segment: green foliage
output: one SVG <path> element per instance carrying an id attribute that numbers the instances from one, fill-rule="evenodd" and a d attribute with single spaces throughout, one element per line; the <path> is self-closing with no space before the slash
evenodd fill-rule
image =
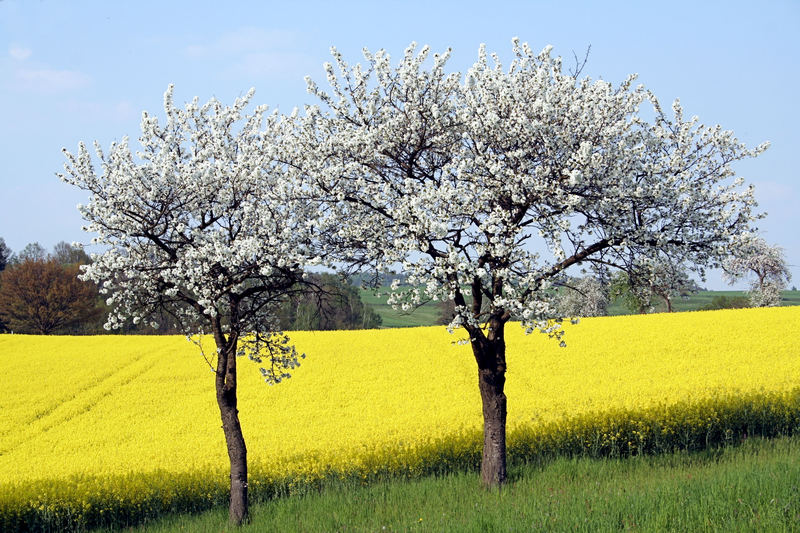
<path id="1" fill-rule="evenodd" d="M 613 302 L 621 302 L 625 308 L 631 313 L 638 314 L 646 313 L 652 305 L 652 294 L 648 291 L 644 291 L 633 283 L 627 273 L 620 271 L 611 276 L 609 287 L 609 299 Z"/>
<path id="2" fill-rule="evenodd" d="M 357 288 L 333 274 L 325 273 L 321 274 L 310 274 L 307 280 L 308 284 L 298 288 L 282 306 L 279 313 L 281 329 L 288 331 L 362 329 L 371 329 L 379 327 L 382 322 L 381 317 L 369 305 L 365 305 Z"/>
<path id="3" fill-rule="evenodd" d="M 710 302 L 700 309 L 705 310 L 734 309 L 746 308 L 751 306 L 748 298 L 743 296 L 733 296 L 717 295 L 719 296 L 714 296 Z"/>
<path id="4" fill-rule="evenodd" d="M 784 393 L 755 392 L 714 397 L 703 400 L 658 406 L 640 410 L 620 410 L 581 415 L 553 423 L 522 426 L 510 432 L 508 442 L 510 464 L 541 463 L 559 457 L 617 458 L 708 449 L 741 442 L 756 436 L 770 437 L 800 433 L 800 387 Z M 110 478 L 83 476 L 66 479 L 44 480 L 34 484 L 0 484 L 0 530 L 5 532 L 78 530 L 99 527 L 124 527 L 174 512 L 194 512 L 224 504 L 228 496 L 224 473 L 203 471 L 178 476 L 167 472 L 138 473 Z M 398 478 L 412 479 L 477 470 L 480 460 L 482 439 L 479 429 L 433 438 L 420 446 L 410 447 L 399 443 L 395 446 L 367 451 L 362 459 L 346 470 L 318 468 L 310 457 L 308 471 L 277 479 L 254 464 L 248 482 L 253 501 L 265 501 L 279 496 L 308 494 L 330 483 L 372 484 Z"/>

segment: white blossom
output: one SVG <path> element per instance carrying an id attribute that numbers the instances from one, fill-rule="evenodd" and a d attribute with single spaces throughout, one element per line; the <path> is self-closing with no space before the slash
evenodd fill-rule
<path id="1" fill-rule="evenodd" d="M 754 276 L 749 291 L 750 304 L 755 307 L 780 306 L 781 292 L 791 280 L 791 275 L 781 247 L 768 244 L 763 238 L 750 234 L 746 234 L 737 240 L 733 253 L 724 262 L 724 276 L 731 284 L 749 276 Z"/>
<path id="2" fill-rule="evenodd" d="M 264 369 L 266 381 L 277 382 L 289 375 L 281 371 L 299 364 L 295 352 L 275 349 L 273 341 L 282 339 L 274 313 L 282 295 L 297 281 L 308 258 L 319 255 L 312 241 L 318 208 L 309 200 L 300 198 L 302 187 L 287 168 L 288 151 L 282 139 L 289 128 L 285 119 L 261 106 L 246 114 L 252 91 L 229 107 L 214 99 L 200 106 L 196 98 L 182 109 L 174 105 L 172 85 L 164 95 L 165 120 L 143 112 L 139 150 L 132 153 L 127 136 L 104 151 L 95 143 L 95 160 L 82 142 L 75 154 L 63 150 L 68 160 L 61 179 L 91 193 L 89 203 L 79 207 L 89 232 L 97 234 L 93 241 L 105 248 L 83 269 L 82 279 L 98 282 L 113 295 L 106 301 L 112 308 L 105 327 L 117 330 L 128 320 L 159 326 L 155 318 L 165 314 L 180 325 L 188 336 L 203 330 L 213 333 L 217 342 L 236 344 L 256 361 L 271 352 L 269 370 Z"/>
<path id="3" fill-rule="evenodd" d="M 309 80 L 307 89 L 321 100 L 322 108 L 308 108 L 297 129 L 297 143 L 305 149 L 304 170 L 313 177 L 341 222 L 337 236 L 352 247 L 351 259 L 385 269 L 400 264 L 411 287 L 392 296 L 391 304 L 404 310 L 430 299 L 455 299 L 457 312 L 451 327 L 464 326 L 474 338 L 484 323 L 520 319 L 528 332 L 537 329 L 559 336 L 547 318 L 555 315 L 553 283 L 575 264 L 600 264 L 629 270 L 644 258 L 659 255 L 699 270 L 720 265 L 724 251 L 755 219 L 752 187 L 743 187 L 731 165 L 737 160 L 758 155 L 767 144 L 749 150 L 728 131 L 700 124 L 696 116 L 685 121 L 680 103 L 674 100 L 671 118 L 663 112 L 657 99 L 631 76 L 618 84 L 567 75 L 549 46 L 537 54 L 526 44 L 514 39 L 514 59 L 506 69 L 481 46 L 476 64 L 465 74 L 445 71 L 449 50 L 428 67 L 429 50 L 412 44 L 395 67 L 384 50 L 365 54 L 365 64 L 350 67 L 335 50 L 328 72 L 328 92 Z M 533 250 L 549 250 L 549 257 Z"/>

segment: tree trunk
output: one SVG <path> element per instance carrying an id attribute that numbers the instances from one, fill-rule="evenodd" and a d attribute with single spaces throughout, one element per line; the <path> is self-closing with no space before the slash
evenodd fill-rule
<path id="1" fill-rule="evenodd" d="M 478 364 L 478 373 L 484 423 L 484 440 L 481 467 L 481 481 L 486 488 L 500 488 L 507 480 L 506 459 L 506 435 L 507 401 L 504 390 L 506 366 L 505 355 L 505 344 L 503 334 L 503 323 L 499 321 L 491 325 L 488 336 L 481 334 L 473 335 L 472 346 L 474 355 Z"/>
<path id="2" fill-rule="evenodd" d="M 248 511 L 247 452 L 238 415 L 237 401 L 236 353 L 237 343 L 235 339 L 228 339 L 229 342 L 217 343 L 218 348 L 220 348 L 216 374 L 216 395 L 221 417 L 223 430 L 230 462 L 230 494 L 229 521 L 231 525 L 238 526 L 246 522 L 248 518 Z"/>

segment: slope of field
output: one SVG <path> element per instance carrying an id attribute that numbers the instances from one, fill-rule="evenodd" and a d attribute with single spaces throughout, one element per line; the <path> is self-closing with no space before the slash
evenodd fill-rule
<path id="1" fill-rule="evenodd" d="M 360 294 L 362 301 L 370 305 L 382 318 L 382 327 L 409 327 L 434 325 L 439 321 L 441 312 L 440 307 L 434 302 L 429 302 L 409 312 L 397 311 L 387 304 L 388 288 L 380 289 L 360 289 Z M 673 303 L 674 311 L 679 312 L 700 310 L 705 306 L 711 303 L 714 297 L 718 296 L 733 297 L 746 297 L 746 291 L 702 291 L 683 298 L 676 298 Z M 787 290 L 782 292 L 782 306 L 800 306 L 800 290 Z M 609 304 L 607 311 L 608 316 L 626 315 L 631 313 L 620 301 Z M 666 305 L 662 302 L 657 302 L 655 312 L 666 312 Z"/>
<path id="2" fill-rule="evenodd" d="M 168 481 L 171 476 L 195 476 L 184 490 L 207 490 L 196 480 L 209 478 L 224 488 L 227 459 L 213 389 L 213 375 L 196 347 L 181 337 L 53 337 L 0 335 L 0 356 L 4 370 L 0 377 L 0 512 L 26 504 L 19 498 L 60 498 L 70 491 L 87 491 L 82 500 L 90 506 L 105 505 L 110 493 L 117 503 L 137 499 L 110 481 L 139 476 Z M 618 428 L 638 412 L 650 416 L 628 431 L 683 431 L 688 423 L 708 432 L 717 419 L 747 417 L 755 404 L 736 404 L 736 398 L 755 398 L 779 419 L 795 425 L 800 379 L 800 307 L 590 318 L 566 327 L 566 349 L 539 333 L 525 337 L 515 323 L 507 326 L 509 422 L 513 449 L 540 449 L 578 427 L 568 421 L 600 420 L 602 446 L 625 438 Z M 405 476 L 429 467 L 426 461 L 444 460 L 444 468 L 472 466 L 480 440 L 481 412 L 474 361 L 469 346 L 452 344 L 460 335 L 448 335 L 443 326 L 408 329 L 292 333 L 291 338 L 308 357 L 289 381 L 273 387 L 261 383 L 256 366 L 242 359 L 240 371 L 240 414 L 252 469 L 251 487 L 289 479 L 296 483 L 353 472 L 362 477 L 395 470 Z M 740 407 L 725 412 L 728 399 Z M 677 412 L 668 408 L 675 405 L 690 406 Z M 58 489 L 59 479 L 71 487 Z M 637 450 L 629 440 L 627 450 Z"/>

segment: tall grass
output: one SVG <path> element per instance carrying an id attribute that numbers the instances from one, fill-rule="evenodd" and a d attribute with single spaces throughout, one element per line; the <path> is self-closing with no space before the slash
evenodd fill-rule
<path id="1" fill-rule="evenodd" d="M 411 481 L 382 482 L 366 487 L 351 483 L 336 483 L 292 497 L 280 498 L 253 507 L 251 523 L 240 531 L 330 532 L 337 531 L 435 531 L 439 532 L 508 531 L 800 531 L 800 436 L 771 439 L 749 438 L 743 444 L 697 452 L 610 459 L 568 458 L 518 465 L 511 469 L 511 482 L 500 492 L 482 490 L 474 473 L 462 473 Z M 200 515 L 182 515 L 165 518 L 136 530 L 150 532 L 194 531 L 201 532 L 238 531 L 226 527 L 227 511 L 223 507 Z"/>

